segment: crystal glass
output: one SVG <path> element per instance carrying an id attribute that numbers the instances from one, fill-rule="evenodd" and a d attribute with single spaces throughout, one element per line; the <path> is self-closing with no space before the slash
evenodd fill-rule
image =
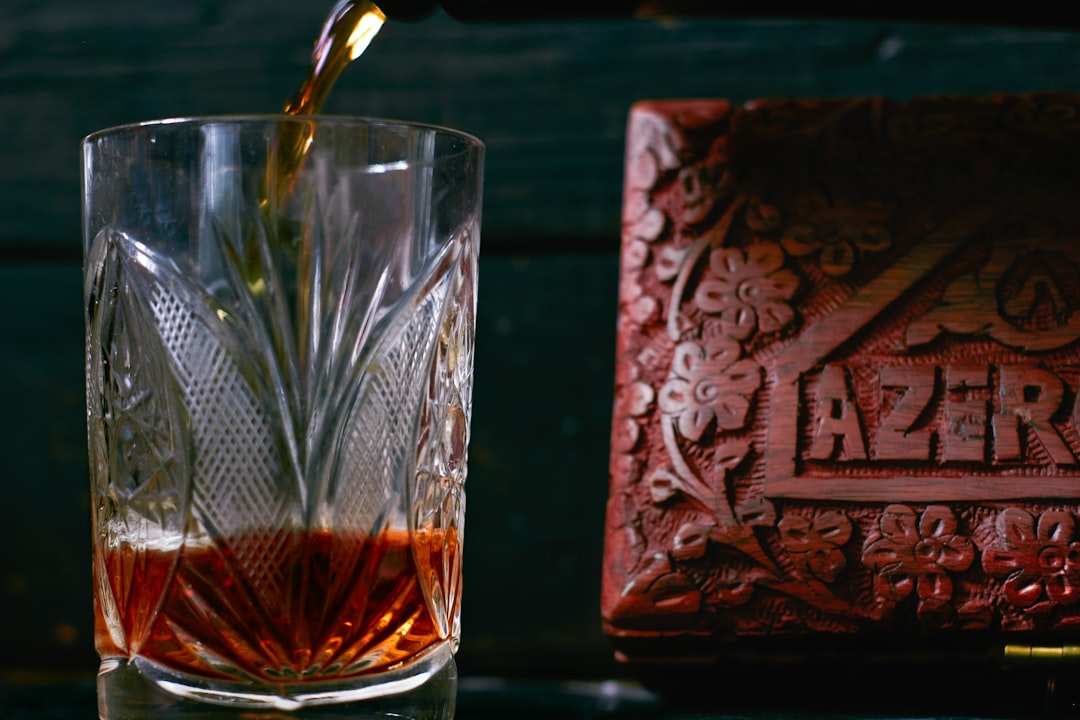
<path id="1" fill-rule="evenodd" d="M 432 126 L 341 117 L 248 116 L 165 120 L 103 130 L 83 141 L 87 405 L 93 516 L 93 560 L 101 717 L 166 716 L 178 701 L 285 710 L 390 696 L 420 688 L 433 677 L 452 678 L 459 628 L 465 478 L 470 415 L 483 146 L 470 135 Z"/>

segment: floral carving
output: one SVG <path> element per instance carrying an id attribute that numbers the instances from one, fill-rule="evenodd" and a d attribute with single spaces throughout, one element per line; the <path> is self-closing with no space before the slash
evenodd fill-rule
<path id="1" fill-rule="evenodd" d="M 746 224 L 753 232 L 762 234 L 773 230 L 780 226 L 781 214 L 779 208 L 774 205 L 755 199 L 747 203 L 744 218 Z"/>
<path id="2" fill-rule="evenodd" d="M 639 595 L 654 607 L 662 607 L 664 614 L 697 613 L 705 603 L 718 607 L 734 607 L 748 603 L 755 591 L 754 579 L 758 573 L 751 568 L 726 565 L 721 567 L 700 587 L 672 563 L 673 558 L 664 553 L 657 553 L 649 561 L 633 578 L 624 589 L 624 595 Z"/>
<path id="3" fill-rule="evenodd" d="M 676 347 L 668 381 L 661 389 L 658 401 L 661 412 L 675 417 L 680 435 L 692 441 L 700 440 L 706 430 L 714 423 L 721 429 L 730 430 L 741 428 L 745 423 L 750 404 L 750 398 L 762 382 L 760 367 L 754 360 L 740 358 L 741 348 L 738 342 L 728 336 L 720 336 L 701 343 L 690 341 L 681 343 Z"/>
<path id="4" fill-rule="evenodd" d="M 849 207 L 835 207 L 823 196 L 810 195 L 799 199 L 799 218 L 787 228 L 781 241 L 785 250 L 794 256 L 800 257 L 818 253 L 817 259 L 823 273 L 831 277 L 841 277 L 851 272 L 863 255 L 888 249 L 892 244 L 892 237 L 885 224 L 889 210 L 882 205 L 867 204 Z"/>
<path id="5" fill-rule="evenodd" d="M 633 158 L 633 163 L 627 169 L 627 190 L 624 197 L 623 217 L 624 233 L 627 237 L 650 243 L 657 240 L 668 222 L 663 210 L 652 205 L 651 189 L 662 173 L 679 166 L 678 152 L 683 143 L 679 134 L 661 114 L 643 111 L 634 113 L 628 133 L 631 144 L 627 151 L 627 157 Z"/>
<path id="6" fill-rule="evenodd" d="M 778 331 L 794 319 L 795 313 L 788 303 L 798 288 L 800 279 L 793 271 L 783 268 L 784 253 L 778 244 L 762 242 L 752 245 L 745 250 L 723 247 L 715 249 L 710 253 L 708 265 L 712 278 L 704 280 L 696 287 L 695 300 L 699 308 L 705 312 L 720 316 L 721 329 L 726 335 L 743 340 L 756 330 L 765 333 Z"/>
<path id="7" fill-rule="evenodd" d="M 657 278 L 663 282 L 668 282 L 674 280 L 678 275 L 684 261 L 686 254 L 686 248 L 676 248 L 669 245 L 659 248 L 655 260 L 655 271 Z"/>
<path id="8" fill-rule="evenodd" d="M 984 334 L 1011 346 L 1037 350 L 1059 347 L 1080 334 L 1080 259 L 1074 238 L 1025 237 L 1011 241 L 996 241 L 987 261 L 975 271 L 957 278 L 946 290 L 941 303 L 910 325 L 907 331 L 908 345 L 922 344 L 934 339 L 943 331 L 960 334 Z"/>
<path id="9" fill-rule="evenodd" d="M 846 559 L 840 548 L 849 541 L 852 530 L 851 521 L 840 511 L 827 511 L 810 519 L 795 515 L 785 516 L 778 525 L 781 541 L 799 572 L 827 583 L 833 582 L 838 574 L 846 565 Z"/>
<path id="10" fill-rule="evenodd" d="M 1075 538 L 1075 518 L 1071 513 L 1063 511 L 1045 511 L 1037 518 L 1023 508 L 1008 508 L 999 514 L 996 521 L 996 537 L 993 543 L 985 549 L 982 559 L 983 568 L 991 575 L 1004 578 L 1004 599 L 1014 606 L 1029 608 L 1044 600 L 1057 605 L 1070 605 L 1080 600 L 1080 543 Z"/>
<path id="11" fill-rule="evenodd" d="M 632 197 L 632 201 L 628 199 L 624 213 L 624 222 L 626 226 L 626 233 L 631 237 L 641 241 L 654 242 L 660 235 L 666 224 L 666 219 L 663 211 L 651 205 L 648 194 L 646 190 L 639 190 Z"/>
<path id="12" fill-rule="evenodd" d="M 623 293 L 624 313 L 626 317 L 639 325 L 644 325 L 659 314 L 660 304 L 656 298 L 644 292 L 640 285 L 636 283 L 628 282 L 624 286 Z"/>
<path id="13" fill-rule="evenodd" d="M 720 511 L 727 506 L 723 482 L 727 473 L 743 461 L 748 451 L 748 443 L 744 440 L 730 440 L 716 448 L 713 473 L 706 479 L 700 478 L 690 470 L 675 447 L 670 455 L 678 467 L 665 467 L 657 469 L 649 478 L 650 494 L 655 503 L 662 504 L 679 493 L 696 502 L 704 509 L 722 518 L 728 526 L 738 522 L 730 510 Z M 769 515 L 764 524 L 772 524 L 771 505 L 767 505 L 769 509 L 763 512 L 760 508 L 747 508 L 747 518 L 756 518 L 764 514 Z"/>
<path id="14" fill-rule="evenodd" d="M 1067 326 L 1072 315 L 1080 306 L 1080 271 L 1063 252 L 1037 250 L 1017 257 L 1000 279 L 996 289 L 1002 317 L 1013 325 L 1023 330 L 1038 332 L 1056 329 Z"/>
<path id="15" fill-rule="evenodd" d="M 975 560 L 975 548 L 969 537 L 957 533 L 958 523 L 952 510 L 944 506 L 929 506 L 918 517 L 913 509 L 905 505 L 894 504 L 886 507 L 879 521 L 879 528 L 867 538 L 862 555 L 863 563 L 876 572 L 875 589 L 877 595 L 895 601 L 903 600 L 914 592 L 918 599 L 918 614 L 922 616 L 947 604 L 952 599 L 953 585 L 950 573 L 966 570 Z"/>
<path id="16" fill-rule="evenodd" d="M 637 444 L 641 433 L 640 427 L 635 419 L 647 413 L 655 399 L 655 392 L 649 384 L 639 381 L 635 381 L 621 387 L 616 391 L 614 403 L 614 416 L 622 419 L 614 424 L 612 436 L 612 449 L 623 453 L 632 451 Z"/>
<path id="17" fill-rule="evenodd" d="M 753 573 L 738 567 L 728 565 L 720 568 L 710 584 L 709 600 L 721 607 L 733 607 L 744 604 L 753 596 L 755 589 Z"/>
<path id="18" fill-rule="evenodd" d="M 702 603 L 702 593 L 693 582 L 673 566 L 670 557 L 664 553 L 655 553 L 644 566 L 633 575 L 622 591 L 624 596 L 639 596 L 653 607 L 662 607 L 666 614 L 684 613 L 694 614 L 699 611 Z"/>
<path id="19" fill-rule="evenodd" d="M 681 197 L 681 221 L 690 224 L 701 222 L 711 214 L 716 202 L 732 192 L 732 181 L 730 175 L 722 165 L 699 165 L 680 169 L 678 180 Z"/>
<path id="20" fill-rule="evenodd" d="M 692 562 L 704 558 L 710 544 L 733 548 L 758 562 L 758 566 L 745 570 L 722 567 L 720 576 L 710 573 L 710 597 L 719 604 L 729 606 L 747 601 L 753 593 L 753 579 L 776 569 L 754 537 L 753 527 L 773 527 L 776 517 L 775 510 L 771 502 L 762 498 L 747 498 L 735 507 L 731 506 L 727 497 L 727 473 L 742 463 L 749 449 L 745 438 L 726 441 L 716 448 L 712 473 L 700 478 L 672 444 L 669 448 L 674 466 L 656 469 L 648 478 L 650 494 L 653 502 L 659 505 L 679 497 L 690 502 L 707 515 L 707 520 L 700 517 L 682 524 L 672 540 L 670 559 L 681 563 Z M 665 425 L 665 441 L 674 441 L 669 425 Z"/>

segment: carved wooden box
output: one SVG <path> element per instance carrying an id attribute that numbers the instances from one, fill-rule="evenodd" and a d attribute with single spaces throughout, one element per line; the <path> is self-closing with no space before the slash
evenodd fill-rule
<path id="1" fill-rule="evenodd" d="M 602 601 L 603 622 L 621 657 L 630 661 L 719 656 L 749 648 L 762 639 L 791 638 L 784 648 L 867 647 L 849 639 L 863 637 L 900 654 L 961 639 L 984 652 L 1077 642 L 1080 621 L 1080 96 L 1037 95 L 964 98 L 763 101 L 737 107 L 721 100 L 638 103 L 631 111 L 627 140 L 616 380 Z"/>

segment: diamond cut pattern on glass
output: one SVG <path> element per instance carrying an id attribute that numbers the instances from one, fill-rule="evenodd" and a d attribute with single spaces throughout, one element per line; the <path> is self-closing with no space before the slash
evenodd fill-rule
<path id="1" fill-rule="evenodd" d="M 363 233 L 358 216 L 312 224 L 306 255 L 291 258 L 271 226 L 250 217 L 240 239 L 209 227 L 201 254 L 225 270 L 212 287 L 203 284 L 198 268 L 167 258 L 132 236 L 112 232 L 110 245 L 127 270 L 123 281 L 140 303 L 130 312 L 142 325 L 123 329 L 157 352 L 129 352 L 132 378 L 154 358 L 162 375 L 151 384 L 175 411 L 186 483 L 183 510 L 165 526 L 151 525 L 131 534 L 132 545 L 151 531 L 161 537 L 140 563 L 152 571 L 156 604 L 145 609 L 137 624 L 108 623 L 119 656 L 151 651 L 125 641 L 126 635 L 154 633 L 154 662 L 212 679 L 273 681 L 337 678 L 393 666 L 439 639 L 456 638 L 460 565 L 459 536 L 464 457 L 456 458 L 445 439 L 448 416 L 467 427 L 470 373 L 449 366 L 465 357 L 471 365 L 472 304 L 462 293 L 472 292 L 476 248 L 458 238 L 418 264 L 414 256 L 378 257 L 359 240 L 344 242 L 328 233 Z M 284 287 L 281 272 L 308 277 L 310 291 L 293 296 L 275 295 L 266 288 Z M 98 432 L 99 456 L 115 458 L 121 449 L 114 437 Z M 112 523 L 126 501 L 102 503 L 103 522 Z M 94 474 L 102 488 L 118 477 L 104 461 Z M 89 284 L 108 282 L 108 269 L 90 268 Z M 128 555 L 103 553 L 106 563 L 131 562 Z M 89 358 L 102 336 L 92 328 L 88 337 Z M 160 432 L 170 425 L 154 417 L 147 421 Z M 144 582 L 136 594 L 144 601 L 152 588 Z M 468 341 L 446 337 L 462 331 L 471 335 Z M 364 276 L 384 265 L 383 277 Z"/>
<path id="2" fill-rule="evenodd" d="M 149 319 L 145 286 L 124 252 L 121 235 L 105 230 L 97 236 L 88 253 L 88 265 L 96 270 L 86 288 L 87 307 L 97 310 L 88 317 L 87 368 L 88 431 L 91 468 L 96 478 L 94 526 L 97 548 L 129 547 L 134 551 L 123 555 L 95 551 L 94 572 L 103 617 L 117 647 L 136 653 L 149 634 L 152 619 L 175 569 L 175 562 L 150 564 L 145 555 L 182 533 L 189 499 L 187 440 L 179 406 L 169 392 L 170 382 L 167 357 L 156 335 L 145 327 Z"/>

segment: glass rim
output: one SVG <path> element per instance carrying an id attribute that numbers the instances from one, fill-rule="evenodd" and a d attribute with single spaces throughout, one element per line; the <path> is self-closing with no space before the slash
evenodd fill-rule
<path id="1" fill-rule="evenodd" d="M 81 144 L 86 145 L 108 136 L 134 132 L 138 130 L 176 125 L 195 126 L 215 124 L 248 124 L 293 122 L 297 123 L 310 122 L 317 124 L 344 126 L 361 126 L 421 130 L 456 138 L 464 143 L 463 151 L 473 147 L 483 151 L 486 147 L 483 140 L 471 133 L 435 123 L 368 116 L 337 114 L 292 115 L 284 113 L 241 113 L 237 114 L 211 114 L 168 117 L 118 124 L 94 131 L 82 137 Z"/>

